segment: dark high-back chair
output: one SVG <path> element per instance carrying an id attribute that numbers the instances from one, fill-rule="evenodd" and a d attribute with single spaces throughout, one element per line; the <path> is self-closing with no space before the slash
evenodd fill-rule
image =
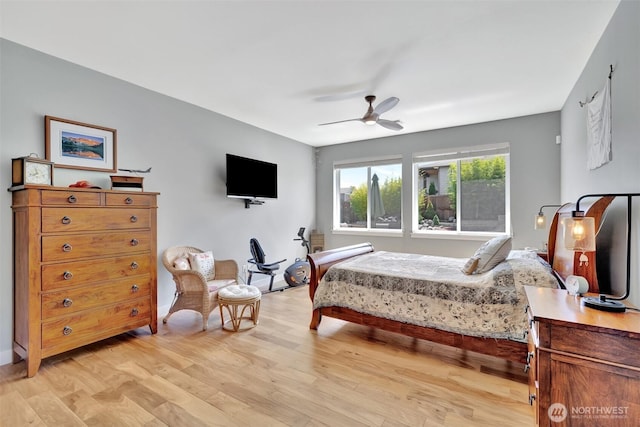
<path id="1" fill-rule="evenodd" d="M 253 258 L 248 260 L 248 262 L 255 265 L 256 270 L 249 269 L 248 274 L 248 279 L 247 284 L 250 285 L 253 273 L 265 274 L 270 276 L 269 292 L 270 290 L 271 292 L 276 271 L 280 268 L 280 264 L 287 259 L 283 259 L 279 261 L 270 263 L 266 263 L 266 256 L 261 246 L 256 238 L 250 238 L 250 250 Z"/>

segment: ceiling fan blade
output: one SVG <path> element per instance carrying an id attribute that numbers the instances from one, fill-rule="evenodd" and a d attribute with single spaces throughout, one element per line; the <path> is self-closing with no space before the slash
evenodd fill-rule
<path id="1" fill-rule="evenodd" d="M 356 98 L 360 98 L 367 94 L 370 91 L 364 90 L 358 90 L 348 91 L 343 91 L 325 95 L 320 95 L 313 98 L 314 101 L 319 102 L 331 102 L 342 101 L 351 99 Z"/>
<path id="2" fill-rule="evenodd" d="M 395 97 L 391 97 L 386 99 L 379 104 L 374 108 L 374 113 L 380 115 L 385 112 L 388 111 L 397 105 L 399 101 L 399 98 Z"/>
<path id="3" fill-rule="evenodd" d="M 403 126 L 401 125 L 399 119 L 394 121 L 382 119 L 378 119 L 377 124 L 378 124 L 386 128 L 391 130 L 398 131 L 403 129 Z"/>
<path id="4" fill-rule="evenodd" d="M 362 119 L 360 118 L 354 118 L 356 119 L 351 119 L 338 121 L 325 123 L 318 124 L 318 126 L 321 126 L 334 124 L 347 122 L 356 121 L 362 121 Z"/>

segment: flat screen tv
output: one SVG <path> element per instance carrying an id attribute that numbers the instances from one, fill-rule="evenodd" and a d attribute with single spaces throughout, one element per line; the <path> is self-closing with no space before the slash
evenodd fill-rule
<path id="1" fill-rule="evenodd" d="M 226 176 L 227 196 L 232 197 L 249 199 L 268 198 L 274 199 L 277 198 L 277 164 L 267 162 L 259 160 L 247 158 L 231 154 L 226 154 Z"/>

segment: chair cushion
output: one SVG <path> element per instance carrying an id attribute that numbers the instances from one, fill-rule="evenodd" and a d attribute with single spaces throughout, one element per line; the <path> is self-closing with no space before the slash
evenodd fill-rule
<path id="1" fill-rule="evenodd" d="M 256 264 L 264 264 L 265 262 L 265 254 L 259 243 L 257 239 L 253 238 L 251 239 L 250 240 L 250 250 L 252 254 L 254 260 Z"/>
<path id="2" fill-rule="evenodd" d="M 236 299 L 243 299 L 260 296 L 261 292 L 258 288 L 254 286 L 244 285 L 231 285 L 219 290 L 218 297 L 229 300 Z"/>
<path id="3" fill-rule="evenodd" d="M 208 289 L 210 293 L 215 292 L 230 285 L 232 285 L 236 283 L 234 279 L 222 279 L 218 280 L 212 280 L 207 282 Z"/>
<path id="4" fill-rule="evenodd" d="M 192 269 L 198 271 L 204 276 L 206 281 L 214 280 L 215 276 L 215 262 L 214 257 L 211 251 L 207 251 L 199 253 L 189 253 L 189 259 Z"/>

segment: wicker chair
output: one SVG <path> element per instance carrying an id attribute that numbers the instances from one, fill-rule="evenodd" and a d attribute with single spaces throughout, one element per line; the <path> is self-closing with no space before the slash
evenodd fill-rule
<path id="1" fill-rule="evenodd" d="M 202 249 L 186 246 L 174 246 L 166 249 L 163 254 L 162 261 L 165 268 L 171 273 L 176 284 L 176 290 L 174 299 L 168 313 L 162 321 L 166 324 L 170 316 L 177 311 L 185 309 L 193 310 L 202 314 L 203 320 L 203 330 L 207 330 L 209 314 L 218 306 L 218 291 L 222 288 L 237 283 L 238 269 L 236 261 L 232 260 L 215 260 L 215 279 L 207 282 L 205 278 L 199 271 L 191 270 L 182 270 L 174 268 L 174 261 L 179 257 L 186 256 L 190 253 L 203 253 Z"/>

